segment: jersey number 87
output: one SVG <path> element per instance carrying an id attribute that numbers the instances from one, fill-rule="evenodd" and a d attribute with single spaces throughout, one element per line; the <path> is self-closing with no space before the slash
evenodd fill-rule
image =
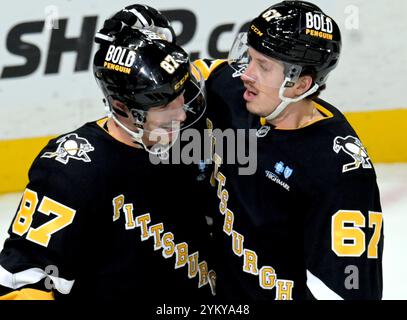
<path id="1" fill-rule="evenodd" d="M 49 216 L 52 212 L 56 217 L 36 228 L 32 228 L 31 225 L 33 220 L 33 216 L 39 202 L 37 193 L 27 188 L 24 192 L 19 209 L 12 226 L 13 233 L 21 236 L 27 233 L 26 239 L 46 247 L 48 246 L 52 234 L 62 229 L 68 225 L 71 224 L 74 218 L 76 211 L 48 197 L 44 196 L 38 208 L 38 212 Z"/>

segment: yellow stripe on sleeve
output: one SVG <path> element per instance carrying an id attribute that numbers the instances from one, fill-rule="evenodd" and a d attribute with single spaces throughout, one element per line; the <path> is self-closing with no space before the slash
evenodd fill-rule
<path id="1" fill-rule="evenodd" d="M 49 292 L 33 289 L 27 288 L 19 290 L 13 291 L 5 295 L 1 296 L 0 295 L 0 300 L 55 300 L 53 292 Z"/>
<path id="2" fill-rule="evenodd" d="M 193 63 L 199 70 L 202 74 L 205 80 L 207 80 L 212 72 L 220 65 L 226 62 L 227 61 L 222 59 L 212 60 L 208 60 L 206 61 L 202 59 L 197 59 L 199 60 L 195 60 Z"/>

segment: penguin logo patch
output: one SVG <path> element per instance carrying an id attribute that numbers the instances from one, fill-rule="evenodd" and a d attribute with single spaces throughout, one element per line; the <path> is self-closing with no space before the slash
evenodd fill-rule
<path id="1" fill-rule="evenodd" d="M 91 160 L 87 153 L 93 151 L 94 151 L 94 147 L 89 143 L 87 139 L 80 137 L 75 133 L 67 134 L 56 141 L 59 143 L 57 150 L 54 152 L 45 152 L 40 158 L 55 158 L 55 160 L 65 164 L 71 159 L 81 160 L 85 162 L 91 162 Z"/>
<path id="2" fill-rule="evenodd" d="M 338 154 L 342 150 L 349 155 L 355 160 L 350 163 L 344 165 L 342 171 L 343 173 L 349 171 L 357 169 L 362 165 L 362 168 L 367 169 L 371 169 L 372 167 L 368 154 L 365 148 L 362 144 L 360 140 L 352 136 L 348 136 L 344 138 L 339 136 L 334 139 L 333 148 L 334 152 Z"/>

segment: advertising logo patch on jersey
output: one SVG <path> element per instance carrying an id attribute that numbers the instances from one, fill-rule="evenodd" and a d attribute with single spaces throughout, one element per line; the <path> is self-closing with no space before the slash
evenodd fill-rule
<path id="1" fill-rule="evenodd" d="M 289 167 L 284 165 L 284 163 L 280 161 L 281 162 L 276 163 L 275 166 L 275 172 L 279 175 L 283 174 L 286 179 L 288 179 L 291 175 L 293 172 L 293 170 Z"/>
<path id="2" fill-rule="evenodd" d="M 292 175 L 293 171 L 293 169 L 288 166 L 286 166 L 281 160 L 274 165 L 274 173 L 268 170 L 265 171 L 266 177 L 270 179 L 272 181 L 276 183 L 288 191 L 290 191 L 290 185 L 281 178 L 278 176 L 282 176 L 287 180 Z"/>
<path id="3" fill-rule="evenodd" d="M 362 165 L 362 168 L 367 169 L 372 168 L 368 154 L 365 148 L 362 144 L 360 140 L 353 136 L 341 137 L 339 136 L 334 139 L 333 150 L 338 154 L 341 150 L 343 151 L 352 157 L 354 161 L 344 165 L 342 171 L 343 173 L 349 171 L 357 169 Z"/>
<path id="4" fill-rule="evenodd" d="M 65 164 L 71 159 L 81 160 L 85 162 L 91 162 L 91 160 L 87 153 L 93 151 L 94 151 L 94 147 L 89 143 L 87 139 L 80 137 L 75 133 L 70 134 L 66 135 L 57 140 L 58 146 L 56 152 L 45 152 L 40 158 L 55 158 L 55 160 Z"/>
<path id="5" fill-rule="evenodd" d="M 293 171 L 290 167 L 286 166 L 286 168 L 284 170 L 283 174 L 286 179 L 288 179 L 290 177 L 293 172 Z"/>

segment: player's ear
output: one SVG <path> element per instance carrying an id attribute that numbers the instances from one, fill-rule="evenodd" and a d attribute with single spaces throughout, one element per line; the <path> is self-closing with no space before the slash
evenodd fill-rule
<path id="1" fill-rule="evenodd" d="M 301 76 L 297 81 L 294 87 L 296 96 L 300 96 L 301 95 L 310 89 L 313 83 L 313 81 L 312 77 L 308 75 L 303 75 L 305 76 Z"/>

